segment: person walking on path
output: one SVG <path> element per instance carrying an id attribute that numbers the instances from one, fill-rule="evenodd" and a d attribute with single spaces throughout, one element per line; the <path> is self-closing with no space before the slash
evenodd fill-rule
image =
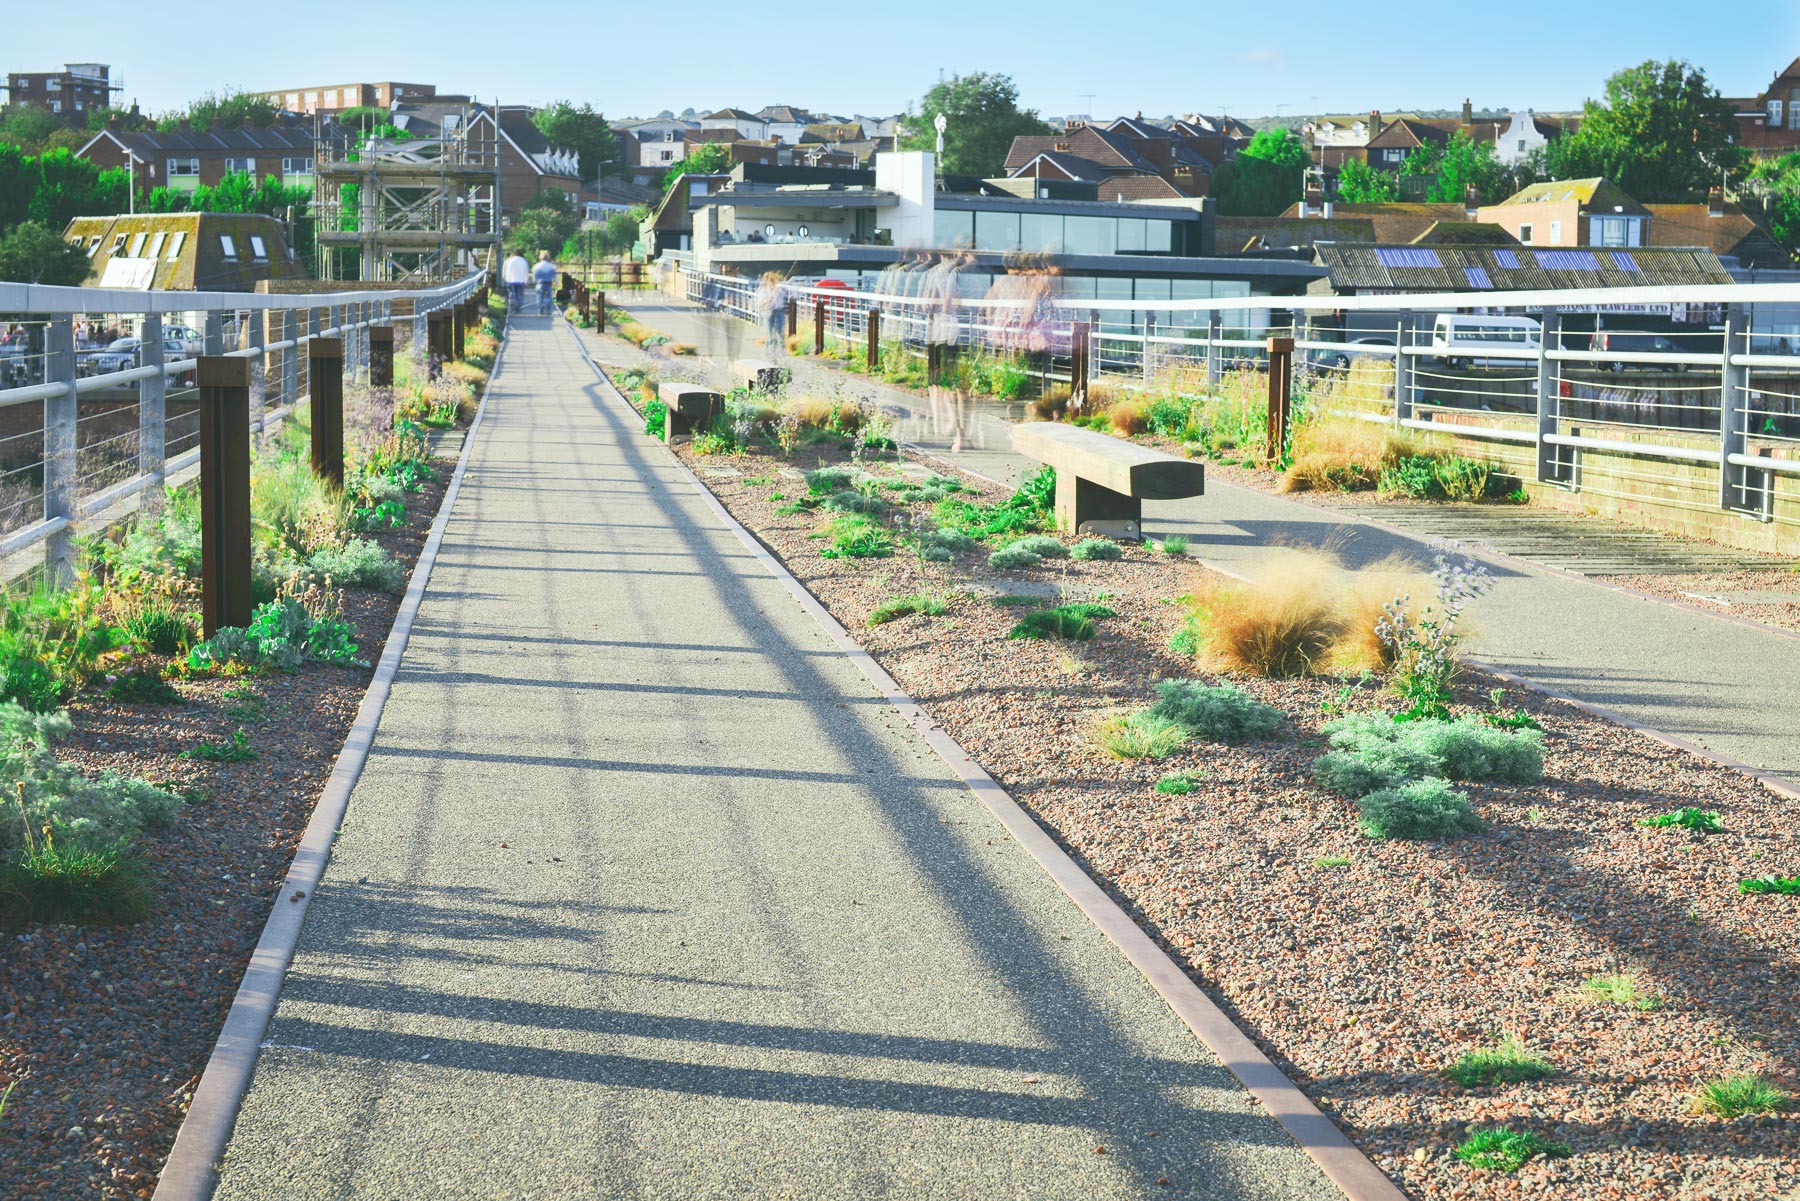
<path id="1" fill-rule="evenodd" d="M 785 351 L 785 306 L 784 289 L 780 275 L 772 271 L 764 274 L 756 297 L 756 302 L 765 332 L 765 348 L 770 357 L 781 357 Z"/>
<path id="2" fill-rule="evenodd" d="M 530 277 L 530 268 L 525 258 L 515 250 L 513 254 L 505 260 L 502 269 L 502 281 L 506 286 L 509 298 L 509 311 L 516 313 L 522 309 L 524 288 Z"/>
<path id="3" fill-rule="evenodd" d="M 547 250 L 539 250 L 538 260 L 531 273 L 537 285 L 538 295 L 538 311 L 540 316 L 548 316 L 552 308 L 552 296 L 555 283 L 558 277 L 558 267 L 551 261 Z"/>

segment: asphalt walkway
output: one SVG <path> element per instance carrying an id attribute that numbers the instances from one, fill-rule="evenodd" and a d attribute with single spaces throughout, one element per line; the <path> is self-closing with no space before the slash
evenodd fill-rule
<path id="1" fill-rule="evenodd" d="M 841 653 L 710 509 L 624 406 L 598 386 L 567 331 L 534 318 L 515 326 L 423 606 L 281 996 L 222 1170 L 219 1199 L 498 1198 L 1326 1198 L 1338 1193 Z"/>
<path id="2" fill-rule="evenodd" d="M 1496 577 L 1494 590 L 1471 606 L 1476 652 L 1488 662 L 1766 772 L 1800 781 L 1800 639 L 1628 594 L 1465 544 L 1462 550 L 1484 560 Z M 1145 505 L 1145 522 L 1152 533 L 1188 535 L 1193 555 L 1251 575 L 1273 546 L 1329 546 L 1353 564 L 1373 562 L 1397 552 L 1427 564 L 1439 546 L 1428 535 L 1390 531 L 1350 514 L 1209 479 L 1206 497 Z M 1010 452 L 1010 423 L 1020 414 L 998 403 L 981 403 L 962 411 L 797 357 L 796 378 L 815 388 L 843 390 L 875 399 L 892 417 L 901 439 L 992 478 L 1014 481 L 1031 464 Z M 750 326 L 654 293 L 623 298 L 624 305 L 652 327 L 699 346 L 720 372 L 733 354 L 764 354 Z"/>

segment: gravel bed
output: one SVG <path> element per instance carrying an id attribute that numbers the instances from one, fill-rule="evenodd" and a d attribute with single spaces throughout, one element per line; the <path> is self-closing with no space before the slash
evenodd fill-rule
<path id="1" fill-rule="evenodd" d="M 149 1197 L 285 873 L 370 680 L 372 670 L 309 664 L 296 673 L 171 681 L 188 703 L 182 706 L 129 705 L 86 692 L 69 709 L 75 730 L 58 748 L 59 757 L 93 773 L 109 769 L 169 784 L 192 798 L 170 830 L 146 833 L 139 841 L 155 882 L 153 916 L 139 925 L 115 928 L 32 927 L 0 932 L 0 1091 L 17 1082 L 0 1121 L 0 1197 L 114 1199 Z M 408 498 L 406 528 L 372 535 L 411 571 L 425 540 L 455 464 L 440 460 L 435 480 Z M 399 598 L 352 590 L 343 599 L 364 659 L 377 660 L 398 609 Z M 199 741 L 227 741 L 241 728 L 261 757 L 243 763 L 214 763 L 178 757 Z M 264 705 L 260 718 L 236 721 L 224 712 L 227 688 L 254 686 Z"/>
<path id="2" fill-rule="evenodd" d="M 831 457 L 802 449 L 790 462 L 765 453 L 699 459 L 680 448 L 711 489 L 874 654 L 888 671 L 1181 961 L 1192 976 L 1414 1198 L 1775 1198 L 1800 1185 L 1800 1133 L 1792 1115 L 1723 1121 L 1694 1112 L 1693 1090 L 1723 1073 L 1761 1070 L 1792 1091 L 1800 1061 L 1800 898 L 1740 897 L 1740 877 L 1800 873 L 1800 804 L 1771 795 L 1744 777 L 1534 694 L 1507 695 L 1547 728 L 1546 780 L 1535 786 L 1466 786 L 1488 831 L 1456 842 L 1374 842 L 1359 836 L 1353 806 L 1310 784 L 1326 704 L 1340 702 L 1343 680 L 1233 681 L 1291 716 L 1283 735 L 1240 748 L 1194 744 L 1161 763 L 1107 759 L 1087 738 L 1098 718 L 1147 704 L 1155 679 L 1195 673 L 1166 647 L 1181 618 L 1175 599 L 1203 569 L 1135 546 L 1117 563 L 1053 561 L 1034 571 L 993 573 L 981 551 L 945 567 L 906 556 L 869 560 L 821 558 L 820 515 L 778 513 L 774 495 L 804 496 L 805 485 L 780 470 L 815 466 Z M 1097 597 L 1119 611 L 1088 644 L 1007 639 L 1018 610 L 992 604 L 985 594 L 1051 591 Z M 1573 1146 L 1572 1158 L 1534 1161 L 1513 1175 L 1470 1169 L 1450 1154 L 1470 1128 L 1506 1122 Z M 1463 1090 L 1442 1075 L 1448 1063 L 1513 1034 L 1558 1068 L 1552 1079 Z M 1650 1011 L 1577 999 L 1587 976 L 1628 970 L 1663 1000 Z M 922 590 L 955 593 L 949 612 L 866 625 L 879 601 Z M 1638 827 L 1636 819 L 1691 805 L 1719 811 L 1727 832 L 1708 836 Z M 1159 775 L 1185 769 L 1199 781 L 1184 797 L 1153 792 Z M 1351 687 L 1350 711 L 1393 707 L 1380 691 Z M 1463 701 L 1485 707 L 1494 681 L 1471 672 Z"/>
<path id="3" fill-rule="evenodd" d="M 1668 575 L 1595 577 L 1610 583 L 1670 600 L 1733 616 L 1793 630 L 1800 630 L 1800 575 L 1790 571 L 1751 572 L 1742 571 Z M 1777 599 L 1772 593 L 1792 593 L 1795 599 Z"/>

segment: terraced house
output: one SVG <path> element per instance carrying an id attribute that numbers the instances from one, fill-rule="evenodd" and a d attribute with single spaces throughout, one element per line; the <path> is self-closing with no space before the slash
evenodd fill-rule
<path id="1" fill-rule="evenodd" d="M 287 184 L 310 184 L 314 172 L 315 138 L 311 122 L 279 121 L 265 129 L 252 126 L 193 128 L 185 118 L 177 130 L 126 132 L 116 119 L 75 152 L 76 156 L 95 163 L 104 169 L 131 166 L 140 195 L 160 186 L 175 191 L 191 191 L 202 185 L 215 186 L 228 174 L 244 172 L 259 180 L 274 175 Z"/>

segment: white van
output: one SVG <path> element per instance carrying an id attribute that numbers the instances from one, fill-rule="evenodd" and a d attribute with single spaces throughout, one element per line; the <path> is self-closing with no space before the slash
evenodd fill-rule
<path id="1" fill-rule="evenodd" d="M 1434 357 L 1441 357 L 1450 368 L 1519 366 L 1523 360 L 1512 358 L 1487 358 L 1481 352 L 1492 350 L 1538 350 L 1541 338 L 1541 324 L 1534 319 L 1522 317 L 1443 314 L 1436 317 L 1432 331 L 1431 348 Z"/>

